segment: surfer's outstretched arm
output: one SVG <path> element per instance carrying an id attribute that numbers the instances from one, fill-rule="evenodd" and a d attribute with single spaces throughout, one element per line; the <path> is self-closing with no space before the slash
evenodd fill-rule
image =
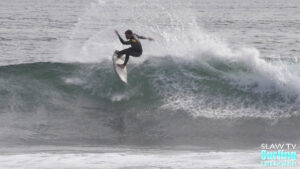
<path id="1" fill-rule="evenodd" d="M 115 32 L 119 38 L 120 42 L 123 44 L 128 45 L 132 43 L 129 41 L 124 41 L 120 35 L 119 34 L 117 30 L 115 30 Z"/>
<path id="2" fill-rule="evenodd" d="M 155 40 L 154 39 L 150 37 L 146 37 L 135 34 L 136 37 L 140 39 L 146 39 L 151 41 Z"/>
<path id="3" fill-rule="evenodd" d="M 122 39 L 120 35 L 118 35 L 120 42 L 125 45 L 130 45 L 132 43 L 129 41 L 125 41 Z"/>

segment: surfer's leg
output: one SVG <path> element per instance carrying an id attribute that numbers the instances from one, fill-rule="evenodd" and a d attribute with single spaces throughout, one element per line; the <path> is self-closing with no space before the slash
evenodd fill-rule
<path id="1" fill-rule="evenodd" d="M 140 57 L 141 56 L 141 52 L 137 52 L 135 51 L 131 53 L 130 52 L 130 56 L 136 57 Z"/>
<path id="2" fill-rule="evenodd" d="M 128 48 L 117 52 L 118 57 L 117 55 L 118 59 L 119 58 L 123 55 L 129 53 L 130 53 L 131 48 Z"/>
<path id="3" fill-rule="evenodd" d="M 132 48 L 128 48 L 127 52 L 126 50 L 126 55 L 125 60 L 123 65 L 126 66 L 127 63 L 129 59 L 129 56 L 137 57 L 141 56 L 141 52 L 138 52 L 136 51 Z"/>
<path id="4" fill-rule="evenodd" d="M 136 51 L 132 48 L 128 48 L 126 49 L 125 49 L 121 51 L 118 52 L 117 55 L 118 53 L 118 58 L 119 58 L 123 55 L 125 54 L 125 56 L 126 54 L 125 59 L 123 64 L 125 67 L 129 59 L 129 56 L 139 57 L 141 54 L 141 52 L 138 52 Z"/>
<path id="5" fill-rule="evenodd" d="M 123 64 L 125 67 L 129 59 L 129 54 L 126 54 L 125 60 Z"/>

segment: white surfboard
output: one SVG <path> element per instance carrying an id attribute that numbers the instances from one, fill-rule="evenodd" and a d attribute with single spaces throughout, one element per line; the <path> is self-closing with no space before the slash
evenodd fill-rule
<path id="1" fill-rule="evenodd" d="M 116 64 L 123 64 L 124 62 L 125 61 L 120 58 L 118 58 L 116 53 L 114 53 L 112 57 L 113 65 L 114 69 L 116 73 L 123 82 L 127 83 L 127 70 L 126 66 L 123 68 L 122 68 Z"/>

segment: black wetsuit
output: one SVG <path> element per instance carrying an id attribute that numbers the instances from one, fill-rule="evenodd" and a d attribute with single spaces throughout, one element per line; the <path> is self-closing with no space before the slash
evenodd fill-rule
<path id="1" fill-rule="evenodd" d="M 129 45 L 131 45 L 131 47 L 120 51 L 116 54 L 118 54 L 118 57 L 120 57 L 125 54 L 126 55 L 124 63 L 124 67 L 126 65 L 129 59 L 129 56 L 140 57 L 143 51 L 142 46 L 139 40 L 140 39 L 148 39 L 144 37 L 134 34 L 128 41 L 124 41 L 121 37 L 120 35 L 119 38 L 122 44 Z"/>

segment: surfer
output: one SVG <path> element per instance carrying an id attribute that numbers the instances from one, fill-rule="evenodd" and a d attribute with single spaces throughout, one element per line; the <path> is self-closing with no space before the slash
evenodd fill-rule
<path id="1" fill-rule="evenodd" d="M 129 56 L 137 57 L 141 56 L 143 51 L 142 46 L 139 40 L 140 39 L 146 39 L 151 41 L 155 40 L 153 38 L 141 36 L 138 35 L 133 33 L 131 30 L 127 30 L 125 33 L 125 36 L 128 41 L 124 41 L 120 35 L 119 34 L 117 30 L 115 30 L 115 32 L 119 38 L 121 43 L 125 45 L 130 45 L 132 46 L 128 48 L 120 51 L 116 50 L 115 52 L 118 56 L 118 58 L 125 54 L 125 60 L 123 64 L 117 64 L 122 68 L 124 68 L 126 65 L 129 59 Z"/>

